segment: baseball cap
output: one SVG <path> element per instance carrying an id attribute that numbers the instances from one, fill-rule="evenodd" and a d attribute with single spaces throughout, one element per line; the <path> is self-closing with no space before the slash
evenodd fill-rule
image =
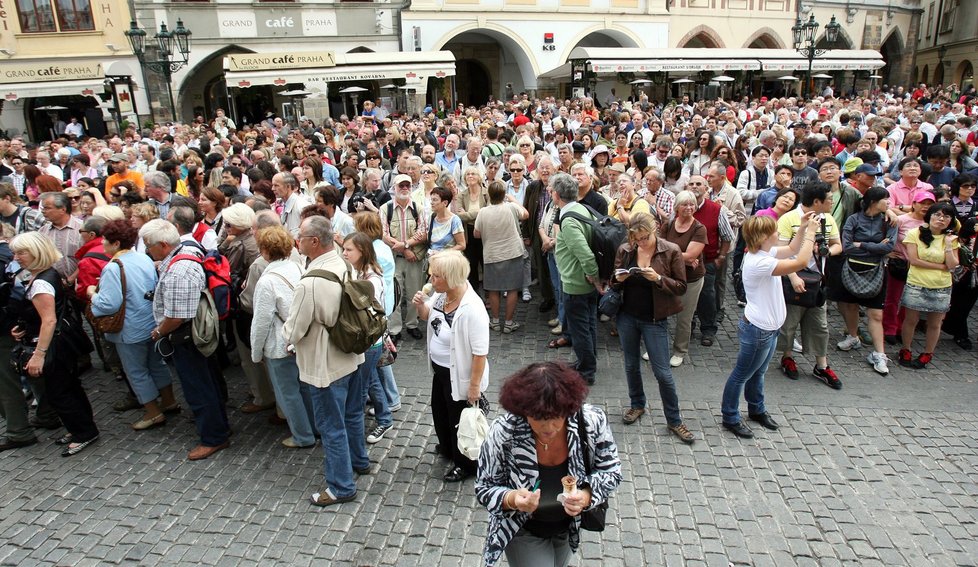
<path id="1" fill-rule="evenodd" d="M 863 159 L 856 157 L 851 157 L 847 159 L 843 167 L 843 171 L 846 175 L 853 173 L 856 169 L 864 164 Z"/>
<path id="2" fill-rule="evenodd" d="M 929 191 L 924 191 L 916 194 L 913 198 L 913 203 L 918 203 L 926 200 L 930 200 L 936 202 L 936 199 L 933 193 Z"/>
<path id="3" fill-rule="evenodd" d="M 794 129 L 795 128 L 807 128 L 808 126 L 807 124 L 801 121 L 796 121 L 790 125 L 790 128 Z"/>
<path id="4" fill-rule="evenodd" d="M 409 175 L 405 174 L 400 174 L 394 177 L 393 186 L 396 187 L 401 183 L 406 181 L 413 184 L 413 180 Z"/>
<path id="5" fill-rule="evenodd" d="M 578 141 L 573 141 L 572 144 L 573 152 L 576 153 L 583 153 L 585 152 L 585 148 L 583 143 Z"/>
<path id="6" fill-rule="evenodd" d="M 820 109 L 818 113 L 818 116 L 828 116 L 829 114 L 828 110 L 826 109 Z"/>
<path id="7" fill-rule="evenodd" d="M 115 153 L 107 160 L 113 162 L 128 162 L 128 158 L 127 154 L 123 153 Z"/>
<path id="8" fill-rule="evenodd" d="M 767 102 L 769 97 L 763 96 L 760 98 L 760 102 L 763 103 Z"/>
<path id="9" fill-rule="evenodd" d="M 877 169 L 873 166 L 868 164 L 864 164 L 859 166 L 849 175 L 862 174 L 868 174 L 874 176 L 878 173 Z"/>

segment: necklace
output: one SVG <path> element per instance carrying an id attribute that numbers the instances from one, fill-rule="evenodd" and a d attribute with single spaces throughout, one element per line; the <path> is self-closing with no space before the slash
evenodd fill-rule
<path id="1" fill-rule="evenodd" d="M 549 450 L 549 443 L 546 443 L 541 440 L 534 435 L 534 437 L 536 441 L 539 445 L 542 445 L 544 450 L 547 451 Z"/>

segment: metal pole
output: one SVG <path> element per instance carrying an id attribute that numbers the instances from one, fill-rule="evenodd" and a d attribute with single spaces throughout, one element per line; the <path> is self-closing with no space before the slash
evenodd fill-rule
<path id="1" fill-rule="evenodd" d="M 166 85 L 169 100 L 171 120 L 176 122 L 175 108 L 175 104 L 172 89 L 172 74 L 168 62 L 164 62 L 163 74 Z"/>
<path id="2" fill-rule="evenodd" d="M 811 44 L 807 53 L 808 57 L 808 68 L 806 78 L 806 88 L 808 92 L 808 98 L 809 100 L 813 98 L 812 73 L 813 60 L 815 55 L 814 48 L 814 44 Z"/>

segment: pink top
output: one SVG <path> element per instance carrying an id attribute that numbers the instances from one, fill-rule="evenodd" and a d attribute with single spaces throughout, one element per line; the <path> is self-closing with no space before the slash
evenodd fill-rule
<path id="1" fill-rule="evenodd" d="M 897 217 L 898 236 L 894 245 L 893 256 L 906 260 L 907 258 L 906 251 L 906 247 L 903 242 L 906 236 L 910 231 L 923 225 L 924 221 L 913 218 L 911 214 L 908 213 Z"/>
<path id="2" fill-rule="evenodd" d="M 769 217 L 775 220 L 779 220 L 779 215 L 773 207 L 771 207 L 757 212 L 754 216 L 762 216 Z"/>
<path id="3" fill-rule="evenodd" d="M 925 182 L 918 180 L 915 187 L 911 188 L 906 185 L 902 179 L 887 187 L 890 197 L 890 206 L 895 206 L 912 205 L 914 196 L 918 193 L 924 191 L 933 192 L 933 186 Z"/>

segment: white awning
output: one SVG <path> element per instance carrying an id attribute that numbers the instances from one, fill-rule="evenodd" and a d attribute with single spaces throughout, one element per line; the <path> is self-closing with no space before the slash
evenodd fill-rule
<path id="1" fill-rule="evenodd" d="M 455 75 L 455 65 L 451 64 L 432 64 L 351 66 L 311 69 L 301 69 L 241 72 L 226 72 L 225 77 L 228 87 L 246 88 L 261 85 L 274 85 L 283 86 L 290 83 L 302 83 L 306 89 L 314 90 L 317 85 L 333 82 L 403 79 L 409 84 L 423 82 L 432 77 L 442 78 Z"/>
<path id="2" fill-rule="evenodd" d="M 596 73 L 641 72 L 687 72 L 704 70 L 709 71 L 759 70 L 761 68 L 758 59 L 725 59 L 695 60 L 667 59 L 650 59 L 648 60 L 609 60 L 593 61 L 591 67 Z"/>
<path id="3" fill-rule="evenodd" d="M 815 58 L 812 64 L 812 71 L 836 71 L 840 70 L 851 71 L 868 71 L 882 68 L 886 63 L 881 59 L 835 59 Z M 797 59 L 795 60 L 760 60 L 764 70 L 773 72 L 788 71 L 808 71 L 808 59 Z"/>
<path id="4" fill-rule="evenodd" d="M 85 80 L 40 82 L 0 85 L 0 95 L 3 99 L 12 101 L 27 98 L 76 95 L 85 96 L 95 96 L 105 90 L 102 79 L 89 79 Z"/>

